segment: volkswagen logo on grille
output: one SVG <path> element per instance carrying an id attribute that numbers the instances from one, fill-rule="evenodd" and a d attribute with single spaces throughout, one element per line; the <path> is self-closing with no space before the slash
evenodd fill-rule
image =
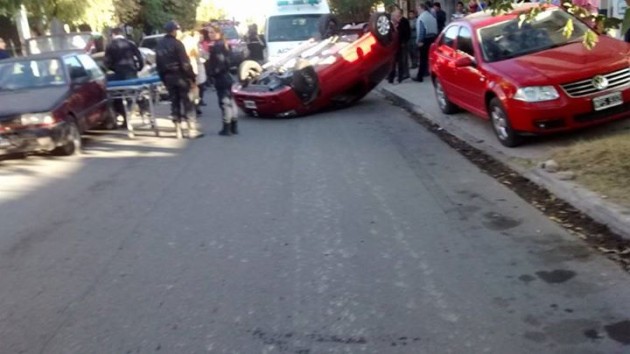
<path id="1" fill-rule="evenodd" d="M 593 76 L 592 82 L 593 86 L 597 89 L 599 90 L 603 90 L 607 88 L 609 84 L 609 83 L 608 79 L 603 76 L 599 75 L 598 75 L 594 77 Z"/>

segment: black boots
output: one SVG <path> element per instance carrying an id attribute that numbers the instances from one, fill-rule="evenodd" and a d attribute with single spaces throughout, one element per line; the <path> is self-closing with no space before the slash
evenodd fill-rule
<path id="1" fill-rule="evenodd" d="M 223 126 L 221 132 L 220 130 L 219 135 L 225 136 L 229 136 L 231 135 L 230 124 L 225 122 L 223 122 Z"/>
<path id="2" fill-rule="evenodd" d="M 238 128 L 238 123 L 236 120 L 232 120 L 232 122 L 231 123 L 227 123 L 223 122 L 223 126 L 221 132 L 220 130 L 219 135 L 225 136 L 236 135 L 239 133 Z"/>

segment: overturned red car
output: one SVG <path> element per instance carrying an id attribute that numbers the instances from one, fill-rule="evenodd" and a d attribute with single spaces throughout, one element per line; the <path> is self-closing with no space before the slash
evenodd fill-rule
<path id="1" fill-rule="evenodd" d="M 390 72 L 398 45 L 389 16 L 383 13 L 376 13 L 371 16 L 369 23 L 349 26 L 338 29 L 336 19 L 325 15 L 320 23 L 320 39 L 314 38 L 276 60 L 262 66 L 252 61 L 244 61 L 239 68 L 239 77 L 240 83 L 234 86 L 232 91 L 237 105 L 249 115 L 265 117 L 288 117 L 308 114 L 328 107 L 349 105 L 361 99 L 382 81 Z"/>

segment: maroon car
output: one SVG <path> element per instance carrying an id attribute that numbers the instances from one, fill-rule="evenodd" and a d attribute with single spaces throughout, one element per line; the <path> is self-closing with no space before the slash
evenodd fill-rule
<path id="1" fill-rule="evenodd" d="M 256 116 L 275 117 L 287 117 L 311 113 L 332 106 L 350 104 L 359 100 L 372 90 L 390 72 L 398 45 L 388 15 L 381 13 L 375 13 L 369 23 L 346 27 L 340 30 L 329 26 L 335 24 L 334 19 L 325 17 L 320 28 L 323 40 L 312 39 L 276 60 L 261 66 L 252 61 L 245 61 L 239 69 L 239 78 L 241 82 L 232 89 L 236 104 L 248 114 Z"/>
<path id="2" fill-rule="evenodd" d="M 105 76 L 94 61 L 88 54 L 74 52 L 49 53 L 0 61 L 0 154 L 50 151 L 62 155 L 72 155 L 81 149 L 81 133 L 88 129 L 101 125 L 111 128 L 115 128 L 115 118 L 109 110 L 106 88 Z"/>

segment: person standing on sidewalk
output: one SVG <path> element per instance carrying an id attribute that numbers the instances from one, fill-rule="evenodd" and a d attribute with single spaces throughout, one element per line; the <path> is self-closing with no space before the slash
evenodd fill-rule
<path id="1" fill-rule="evenodd" d="M 417 23 L 417 12 L 414 10 L 409 10 L 409 20 L 411 36 L 408 42 L 408 47 L 409 57 L 411 61 L 411 69 L 417 69 L 418 65 L 419 50 L 416 42 L 417 38 L 417 31 L 416 27 Z"/>
<path id="2" fill-rule="evenodd" d="M 208 29 L 209 36 L 214 43 L 210 50 L 209 65 L 209 70 L 207 74 L 213 78 L 217 94 L 218 100 L 222 113 L 222 117 L 223 125 L 219 135 L 226 136 L 239 133 L 238 128 L 237 113 L 233 99 L 231 89 L 233 83 L 233 79 L 229 72 L 230 68 L 230 48 L 224 38 L 224 35 L 220 27 L 216 25 L 211 25 Z"/>
<path id="3" fill-rule="evenodd" d="M 433 10 L 433 12 L 435 16 L 437 24 L 438 32 L 438 34 L 441 33 L 445 26 L 447 17 L 446 12 L 442 10 L 441 5 L 439 2 L 435 2 L 432 4 L 434 12 Z"/>
<path id="4" fill-rule="evenodd" d="M 392 5 L 391 16 L 394 27 L 398 33 L 399 47 L 396 54 L 394 65 L 388 79 L 389 83 L 393 83 L 396 76 L 398 76 L 398 82 L 400 83 L 404 80 L 410 77 L 409 73 L 408 52 L 408 43 L 411 37 L 411 31 L 409 22 L 402 14 L 401 8 L 396 5 Z"/>
<path id="5" fill-rule="evenodd" d="M 466 16 L 464 3 L 462 1 L 458 1 L 456 5 L 454 13 L 451 15 L 451 19 L 449 20 L 454 21 L 460 19 Z"/>
<path id="6" fill-rule="evenodd" d="M 166 34 L 160 41 L 156 49 L 156 61 L 158 74 L 168 90 L 171 101 L 171 113 L 173 121 L 175 125 L 177 138 L 179 139 L 183 138 L 181 124 L 182 120 L 186 120 L 189 130 L 189 138 L 195 138 L 203 135 L 197 130 L 194 104 L 191 100 L 189 94 L 191 87 L 195 84 L 196 76 L 193 70 L 185 48 L 182 42 L 178 40 L 181 28 L 175 21 L 170 21 L 165 24 L 164 29 Z"/>
<path id="7" fill-rule="evenodd" d="M 428 76 L 428 59 L 429 49 L 431 45 L 435 40 L 437 36 L 437 22 L 435 17 L 430 13 L 429 8 L 426 4 L 422 3 L 418 5 L 418 12 L 419 14 L 416 26 L 418 34 L 416 42 L 419 48 L 419 67 L 417 75 L 414 81 L 423 82 L 423 77 Z"/>

